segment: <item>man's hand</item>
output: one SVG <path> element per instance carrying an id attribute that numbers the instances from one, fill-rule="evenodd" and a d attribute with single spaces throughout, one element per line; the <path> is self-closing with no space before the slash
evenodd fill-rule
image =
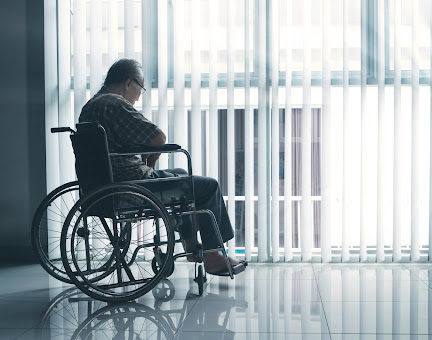
<path id="1" fill-rule="evenodd" d="M 147 165 L 153 168 L 154 168 L 157 160 L 159 159 L 160 155 L 161 154 L 152 154 L 148 155 L 148 156 L 146 160 L 147 160 Z"/>

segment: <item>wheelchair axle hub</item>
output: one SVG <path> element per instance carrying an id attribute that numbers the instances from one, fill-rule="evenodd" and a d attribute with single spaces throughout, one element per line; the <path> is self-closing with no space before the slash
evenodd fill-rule
<path id="1" fill-rule="evenodd" d="M 120 241 L 119 239 L 117 243 L 120 248 L 123 249 L 126 247 L 126 241 L 122 239 Z"/>
<path id="2" fill-rule="evenodd" d="M 89 231 L 86 228 L 82 227 L 77 230 L 77 235 L 80 237 L 84 237 L 89 235 Z"/>

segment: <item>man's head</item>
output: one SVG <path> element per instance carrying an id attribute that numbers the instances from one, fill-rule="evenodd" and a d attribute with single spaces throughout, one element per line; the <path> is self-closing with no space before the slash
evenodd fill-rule
<path id="1" fill-rule="evenodd" d="M 125 58 L 117 61 L 112 65 L 108 71 L 104 84 L 105 87 L 111 92 L 121 95 L 133 105 L 139 98 L 142 92 L 145 91 L 144 86 L 144 79 L 141 65 L 135 59 L 125 59 Z"/>

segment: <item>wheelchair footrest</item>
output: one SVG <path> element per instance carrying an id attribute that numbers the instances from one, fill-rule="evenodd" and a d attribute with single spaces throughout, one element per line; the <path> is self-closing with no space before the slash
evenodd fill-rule
<path id="1" fill-rule="evenodd" d="M 237 265 L 232 267 L 233 274 L 236 275 L 244 271 L 246 267 L 245 263 L 241 263 Z"/>

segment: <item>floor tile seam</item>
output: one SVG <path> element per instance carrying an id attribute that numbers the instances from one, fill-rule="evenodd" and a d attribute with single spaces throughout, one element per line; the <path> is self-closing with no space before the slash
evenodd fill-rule
<path id="1" fill-rule="evenodd" d="M 76 331 L 81 325 L 81 324 L 74 328 L 69 327 L 39 327 L 37 326 L 26 329 L 26 331 L 33 330 L 39 331 L 44 330 L 59 330 L 72 331 Z M 113 328 L 101 327 L 95 327 L 91 329 L 94 330 L 108 330 Z M 9 328 L 12 329 L 22 329 L 20 328 Z M 0 329 L 1 331 L 1 327 Z"/>
<path id="2" fill-rule="evenodd" d="M 312 265 L 312 270 L 315 280 L 315 282 L 319 296 L 320 300 L 320 304 L 324 314 L 326 322 L 328 333 L 330 337 L 331 340 L 332 338 L 332 334 L 330 330 L 330 327 L 327 316 L 322 299 L 322 297 L 320 289 L 316 275 L 314 265 Z"/>
<path id="3" fill-rule="evenodd" d="M 26 326 L 16 327 L 0 327 L 0 330 L 9 330 L 18 329 L 27 330 L 25 331 L 33 329 L 37 326 L 32 325 L 34 326 L 24 327 Z"/>
<path id="4" fill-rule="evenodd" d="M 330 334 L 336 334 L 340 335 L 343 334 L 347 334 L 354 335 L 359 334 L 378 335 L 432 335 L 432 333 L 413 333 L 407 332 L 403 333 L 401 332 L 397 333 L 389 332 L 385 333 L 369 332 L 333 332 Z"/>
<path id="5" fill-rule="evenodd" d="M 18 303 L 22 304 L 23 303 L 35 305 L 48 304 L 49 304 L 49 301 L 44 300 L 38 301 L 34 301 L 16 300 L 7 300 L 3 301 L 0 301 L 0 303 L 7 303 L 9 304 Z M 147 303 L 153 303 L 156 299 L 149 298 L 148 300 L 145 299 L 138 303 L 142 304 L 147 305 Z M 173 298 L 169 301 L 181 301 L 185 300 L 184 296 L 183 298 L 178 297 L 180 298 Z M 210 299 L 208 300 L 212 300 L 214 299 Z"/>
<path id="6" fill-rule="evenodd" d="M 428 280 L 426 280 L 421 277 L 417 274 L 415 274 L 417 278 L 417 280 L 412 280 L 415 281 L 419 281 L 426 285 L 429 289 L 432 289 L 432 287 L 429 283 Z M 408 266 L 404 264 L 403 266 L 406 270 L 410 270 Z M 407 279 L 406 281 L 408 281 Z"/>
<path id="7" fill-rule="evenodd" d="M 403 304 L 410 303 L 428 303 L 427 301 L 419 299 L 417 301 L 409 300 L 360 300 L 327 300 L 325 299 L 321 301 L 324 303 L 373 303 L 389 303 L 394 302 Z M 310 301 L 313 302 L 317 302 L 316 300 L 314 301 Z"/>
<path id="8" fill-rule="evenodd" d="M 203 331 L 197 330 L 193 331 L 189 330 L 179 330 L 178 334 L 182 332 L 187 333 L 220 333 L 227 334 L 231 333 L 240 334 L 305 334 L 314 335 L 321 334 L 329 335 L 329 333 L 315 332 L 296 332 L 270 331 L 248 331 L 250 332 L 244 331 L 232 331 L 226 330 L 228 331 L 212 330 L 201 330 Z M 359 334 L 361 333 L 356 333 Z"/>
<path id="9" fill-rule="evenodd" d="M 13 340 L 19 339 L 19 338 L 23 337 L 26 333 L 30 332 L 33 328 L 29 328 L 31 329 L 25 329 L 24 332 L 20 333 L 19 335 L 13 338 Z M 18 327 L 17 329 L 19 329 Z"/>
<path id="10" fill-rule="evenodd" d="M 180 325 L 179 323 L 178 327 L 174 333 L 173 337 L 172 339 L 176 338 L 175 337 L 181 330 L 185 321 L 190 315 L 196 306 L 199 301 L 201 297 L 199 295 L 195 300 L 190 310 L 185 316 L 183 320 L 181 320 Z M 211 282 L 214 278 L 211 274 L 211 279 L 207 279 L 207 283 L 204 288 L 203 295 L 205 291 L 206 292 Z"/>
<path id="11" fill-rule="evenodd" d="M 425 280 L 421 280 L 419 281 L 426 285 L 429 289 L 432 289 L 432 285 L 427 281 Z"/>
<path id="12" fill-rule="evenodd" d="M 410 267 L 410 264 L 402 264 L 403 268 L 407 270 L 411 270 Z M 421 277 L 418 273 L 415 273 L 415 274 L 419 281 L 426 281 L 425 279 Z M 411 264 L 411 265 L 415 265 L 416 264 Z"/>
<path id="13" fill-rule="evenodd" d="M 53 326 L 41 327 L 37 325 L 28 329 L 29 330 L 35 330 L 39 331 L 44 330 L 50 330 L 48 329 L 54 330 L 58 330 L 73 331 L 77 330 L 80 326 L 79 324 L 77 327 L 64 326 L 64 327 L 57 326 Z M 97 327 L 93 329 L 106 329 L 103 327 Z"/>

